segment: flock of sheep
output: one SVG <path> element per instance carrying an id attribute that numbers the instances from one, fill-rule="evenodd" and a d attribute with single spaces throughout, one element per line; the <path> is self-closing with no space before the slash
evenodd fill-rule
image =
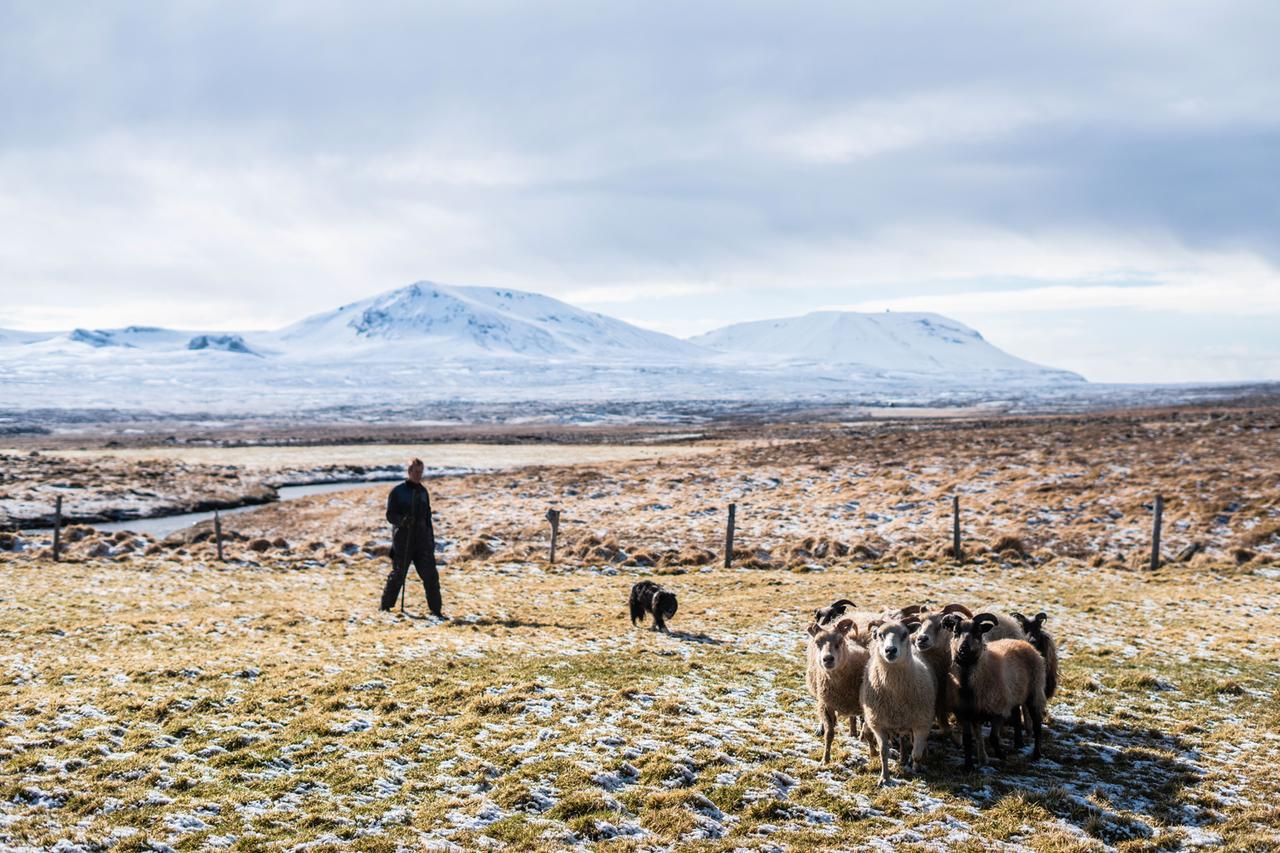
<path id="1" fill-rule="evenodd" d="M 807 684 L 813 696 L 824 746 L 823 761 L 828 762 L 838 719 L 848 717 L 850 734 L 856 736 L 858 720 L 862 721 L 861 739 L 867 743 L 872 760 L 878 755 L 881 766 L 880 785 L 890 783 L 889 758 L 891 739 L 896 740 L 902 769 L 919 767 L 932 724 L 936 720 L 944 736 L 963 742 L 966 770 L 973 769 L 975 745 L 979 762 L 988 760 L 980 729 L 984 722 L 990 722 L 989 746 L 996 757 L 1005 757 L 1000 735 L 1006 721 L 1012 723 L 1015 749 L 1022 749 L 1024 726 L 1033 736 L 1033 759 L 1039 758 L 1047 699 L 1054 695 L 1059 677 L 1056 643 L 1044 629 L 1045 612 L 1029 619 L 1017 613 L 1006 615 L 984 610 L 975 615 L 964 605 L 950 604 L 935 611 L 919 604 L 880 614 L 855 612 L 853 602 L 843 599 L 815 612 L 815 621 L 807 628 Z M 950 723 L 953 714 L 960 725 L 960 739 Z"/>

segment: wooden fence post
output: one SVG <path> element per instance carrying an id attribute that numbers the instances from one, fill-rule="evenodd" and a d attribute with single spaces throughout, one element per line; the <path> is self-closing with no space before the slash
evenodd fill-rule
<path id="1" fill-rule="evenodd" d="M 1163 507 L 1163 496 L 1157 495 L 1155 499 L 1153 523 L 1152 542 L 1150 560 L 1150 568 L 1153 572 L 1160 567 L 1160 556 L 1161 534 Z"/>
<path id="2" fill-rule="evenodd" d="M 731 567 L 733 552 L 734 533 L 736 513 L 736 503 L 730 503 L 728 507 L 724 560 L 724 566 L 726 569 Z"/>
<path id="3" fill-rule="evenodd" d="M 963 564 L 963 553 L 961 547 L 960 506 L 960 501 L 957 493 L 953 498 L 953 557 L 959 563 Z"/>
<path id="4" fill-rule="evenodd" d="M 214 523 L 214 527 L 217 555 L 218 562 L 224 562 L 222 538 L 222 532 L 219 512 L 215 509 Z"/>
<path id="5" fill-rule="evenodd" d="M 62 510 L 63 496 L 57 495 L 55 505 L 55 521 L 53 537 L 53 558 L 56 562 L 60 560 L 60 534 L 62 523 Z"/>
<path id="6" fill-rule="evenodd" d="M 550 553 L 549 562 L 555 563 L 559 521 L 560 521 L 560 511 L 556 509 L 549 509 L 546 514 L 547 519 L 551 525 L 551 530 Z"/>

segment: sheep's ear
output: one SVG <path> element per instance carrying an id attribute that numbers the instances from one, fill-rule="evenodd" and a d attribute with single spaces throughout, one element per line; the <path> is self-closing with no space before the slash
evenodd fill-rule
<path id="1" fill-rule="evenodd" d="M 811 636 L 816 636 L 821 630 L 820 626 L 816 621 L 808 626 L 807 633 Z"/>
<path id="2" fill-rule="evenodd" d="M 851 629 L 855 628 L 855 624 L 853 620 L 849 619 L 844 619 L 837 623 L 835 627 L 835 631 L 843 635 L 847 635 Z"/>
<path id="3" fill-rule="evenodd" d="M 985 634 L 995 628 L 998 623 L 997 617 L 990 613 L 981 613 L 974 617 L 973 621 L 975 629 L 981 634 Z"/>
<path id="4" fill-rule="evenodd" d="M 921 628 L 923 624 L 919 619 L 910 619 L 904 620 L 903 624 L 908 628 L 908 632 L 911 634 L 917 633 Z"/>
<path id="5" fill-rule="evenodd" d="M 960 615 L 956 613 L 949 613 L 942 617 L 941 623 L 942 627 L 955 633 L 960 625 L 962 620 Z"/>

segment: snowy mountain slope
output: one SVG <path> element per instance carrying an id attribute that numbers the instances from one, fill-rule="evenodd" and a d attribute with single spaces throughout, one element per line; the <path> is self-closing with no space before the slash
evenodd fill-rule
<path id="1" fill-rule="evenodd" d="M 421 282 L 307 318 L 277 333 L 275 340 L 282 350 L 295 354 L 353 347 L 400 352 L 431 350 L 438 357 L 461 359 L 478 357 L 563 358 L 640 358 L 661 362 L 706 356 L 699 347 L 664 334 L 643 329 L 605 315 L 588 312 L 544 295 L 507 289 L 447 286 Z"/>
<path id="2" fill-rule="evenodd" d="M 823 311 L 797 317 L 749 322 L 730 325 L 690 339 L 694 343 L 715 350 L 777 360 L 802 361 L 836 365 L 854 364 L 877 370 L 929 374 L 962 374 L 997 371 L 1025 374 L 1043 373 L 1047 377 L 1079 379 L 1075 374 L 1037 365 L 1006 353 L 987 342 L 979 332 L 959 322 L 937 314 L 913 312 L 866 313 Z"/>
<path id="3" fill-rule="evenodd" d="M 931 314 L 858 315 L 827 312 L 790 319 L 739 324 L 685 342 L 537 294 L 503 289 L 445 286 L 422 282 L 355 302 L 273 332 L 191 331 L 138 326 L 39 333 L 0 329 L 0 410 L 51 407 L 272 413 L 336 407 L 425 406 L 435 401 L 616 403 L 697 400 L 749 401 L 1002 399 L 1023 394 L 1070 394 L 1083 383 L 1076 374 L 1039 367 L 999 351 L 965 325 Z"/>

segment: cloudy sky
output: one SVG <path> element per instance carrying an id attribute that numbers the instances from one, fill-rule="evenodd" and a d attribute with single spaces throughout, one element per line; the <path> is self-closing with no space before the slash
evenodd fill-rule
<path id="1" fill-rule="evenodd" d="M 531 289 L 681 336 L 738 321 L 830 308 L 932 310 L 966 321 L 1012 353 L 1109 381 L 1280 379 L 1280 3 L 1269 2 L 745 3 L 635 2 L 460 3 L 186 2 L 70 4 L 0 1 L 0 327 L 47 329 L 144 323 L 194 328 L 264 329 L 419 279 Z"/>

